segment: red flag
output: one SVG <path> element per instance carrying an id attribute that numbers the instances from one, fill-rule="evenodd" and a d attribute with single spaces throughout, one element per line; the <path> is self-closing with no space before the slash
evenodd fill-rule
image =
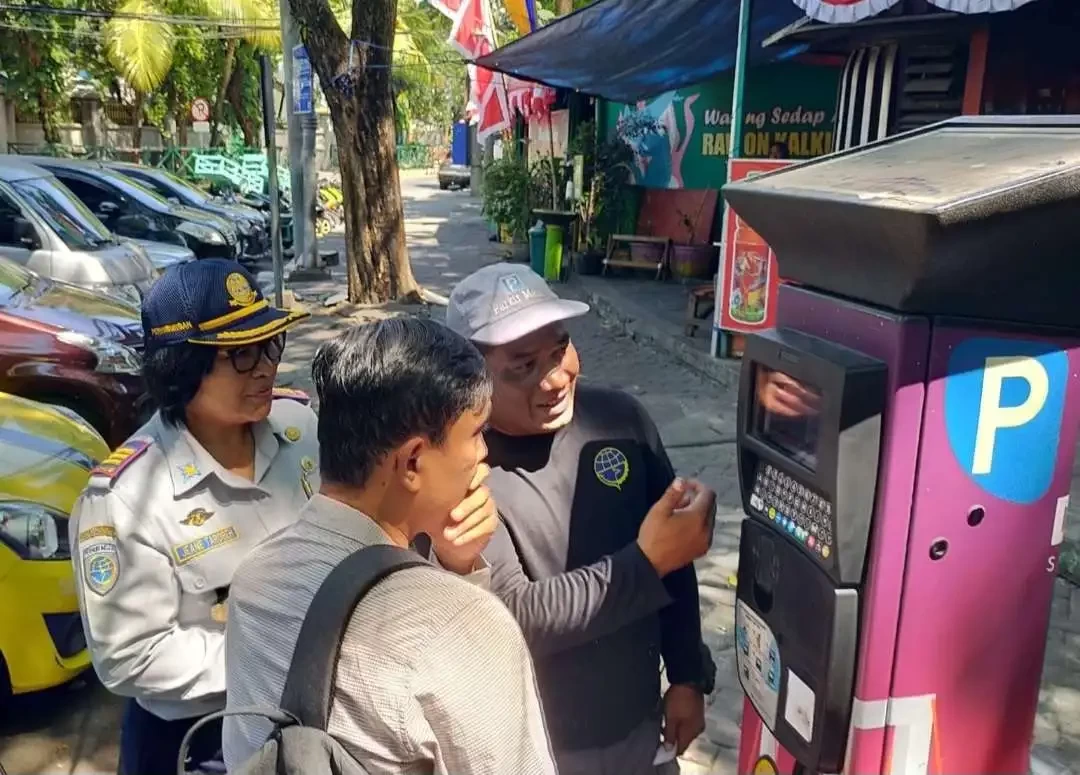
<path id="1" fill-rule="evenodd" d="M 554 91 L 482 68 L 470 66 L 470 96 L 466 114 L 477 121 L 477 135 L 480 140 L 510 127 L 513 108 L 528 118 L 546 110 L 555 99 Z M 495 48 L 490 10 L 486 0 L 428 0 L 432 6 L 454 21 L 448 42 L 467 59 L 474 59 L 492 52 Z"/>

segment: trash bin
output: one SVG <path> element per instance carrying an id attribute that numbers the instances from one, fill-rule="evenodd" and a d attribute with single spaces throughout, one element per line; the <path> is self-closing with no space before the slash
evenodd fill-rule
<path id="1" fill-rule="evenodd" d="M 548 282 L 555 282 L 561 280 L 561 276 L 563 245 L 563 229 L 560 225 L 548 224 L 546 230 L 544 270 L 543 275 Z"/>
<path id="2" fill-rule="evenodd" d="M 537 221 L 535 225 L 528 230 L 530 262 L 531 269 L 541 276 L 545 276 L 546 238 L 545 227 L 541 221 Z"/>

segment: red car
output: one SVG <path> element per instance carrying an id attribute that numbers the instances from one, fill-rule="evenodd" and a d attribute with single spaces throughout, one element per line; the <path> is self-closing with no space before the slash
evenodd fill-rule
<path id="1" fill-rule="evenodd" d="M 71 409 L 96 428 L 113 449 L 131 435 L 150 414 L 141 376 L 142 327 L 139 309 L 121 298 L 44 278 L 9 260 L 0 258 L 0 391 Z"/>

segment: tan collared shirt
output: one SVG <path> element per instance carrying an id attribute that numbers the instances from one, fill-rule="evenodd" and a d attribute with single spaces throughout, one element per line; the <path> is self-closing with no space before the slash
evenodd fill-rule
<path id="1" fill-rule="evenodd" d="M 501 603 L 485 589 L 489 571 L 482 570 L 465 579 L 434 567 L 404 569 L 381 582 L 357 606 L 343 638 L 328 729 L 372 775 L 555 775 L 528 651 L 517 623 Z M 316 494 L 297 523 L 259 546 L 237 569 L 230 597 L 226 654 L 229 710 L 247 706 L 278 707 L 305 613 L 331 570 L 358 548 L 390 542 L 380 528 L 366 516 L 334 500 Z M 227 768 L 234 770 L 258 750 L 271 730 L 268 722 L 254 717 L 240 716 L 225 718 L 223 740 Z"/>
<path id="2" fill-rule="evenodd" d="M 223 708 L 225 687 L 224 608 L 221 604 L 242 558 L 262 540 L 295 522 L 310 493 L 319 488 L 316 416 L 308 406 L 293 400 L 275 399 L 268 419 L 252 427 L 255 443 L 255 481 L 240 478 L 223 469 L 184 427 L 169 427 L 157 414 L 120 449 L 138 450 L 112 470 L 95 473 L 73 511 L 69 530 L 81 612 L 94 667 L 103 684 L 117 694 L 134 697 L 147 710 L 167 720 L 197 716 Z"/>

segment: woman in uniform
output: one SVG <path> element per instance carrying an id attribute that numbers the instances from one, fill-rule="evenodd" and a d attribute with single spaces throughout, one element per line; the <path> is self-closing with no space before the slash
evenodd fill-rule
<path id="1" fill-rule="evenodd" d="M 199 717 L 225 707 L 225 602 L 234 570 L 251 547 L 292 522 L 318 485 L 316 417 L 303 393 L 273 388 L 288 329 L 307 315 L 271 308 L 250 274 L 236 262 L 208 258 L 171 268 L 149 291 L 142 308 L 145 346 L 143 373 L 157 412 L 141 429 L 95 469 L 70 521 L 72 553 L 84 626 L 97 675 L 108 689 L 128 698 L 121 735 L 120 775 L 172 775 L 183 735 Z M 195 765 L 218 759 L 221 725 L 194 741 L 191 759 Z"/>

